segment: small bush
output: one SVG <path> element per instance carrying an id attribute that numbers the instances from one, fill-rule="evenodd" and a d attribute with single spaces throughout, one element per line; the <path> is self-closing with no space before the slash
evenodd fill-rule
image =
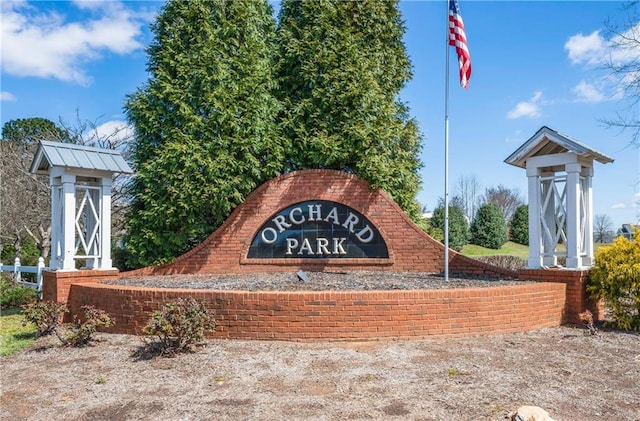
<path id="1" fill-rule="evenodd" d="M 84 318 L 79 318 L 76 316 L 71 324 L 66 325 L 66 332 L 60 334 L 56 329 L 56 333 L 64 345 L 76 347 L 80 347 L 85 345 L 91 340 L 91 336 L 99 329 L 112 326 L 114 322 L 104 310 L 97 309 L 93 306 L 82 306 L 81 308 L 84 313 Z"/>
<path id="2" fill-rule="evenodd" d="M 35 301 L 38 293 L 35 289 L 20 285 L 3 276 L 0 279 L 0 308 L 5 309 L 15 307 L 19 307 Z"/>
<path id="3" fill-rule="evenodd" d="M 190 350 L 192 346 L 203 342 L 207 332 L 214 332 L 216 325 L 215 319 L 204 304 L 189 297 L 188 299 L 179 299 L 175 302 L 168 303 L 159 311 L 155 311 L 144 329 L 145 334 L 157 337 L 161 353 L 170 356 Z"/>
<path id="4" fill-rule="evenodd" d="M 634 241 L 620 237 L 616 238 L 612 245 L 600 248 L 595 254 L 595 264 L 590 273 L 587 289 L 593 299 L 602 299 L 607 307 L 611 309 L 613 319 L 612 323 L 615 327 L 626 330 L 640 330 L 640 230 L 636 230 Z"/>
<path id="5" fill-rule="evenodd" d="M 526 265 L 526 261 L 520 257 L 509 255 L 488 255 L 486 256 L 481 256 L 475 257 L 475 259 L 485 263 L 493 265 L 508 270 L 517 271 L 522 268 Z"/>
<path id="6" fill-rule="evenodd" d="M 589 311 L 588 309 L 583 312 L 579 313 L 578 316 L 585 326 L 587 330 L 585 333 L 590 335 L 594 335 L 597 333 L 597 329 L 594 324 L 594 320 L 593 315 L 590 310 Z"/>
<path id="7" fill-rule="evenodd" d="M 45 336 L 55 332 L 61 321 L 63 314 L 69 311 L 65 304 L 49 301 L 45 302 L 36 302 L 28 304 L 23 307 L 24 325 L 31 323 L 36 327 L 37 336 Z"/>

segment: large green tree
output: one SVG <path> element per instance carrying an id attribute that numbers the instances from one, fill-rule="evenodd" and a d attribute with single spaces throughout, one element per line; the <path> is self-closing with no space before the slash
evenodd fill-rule
<path id="1" fill-rule="evenodd" d="M 282 170 L 283 150 L 275 125 L 278 103 L 272 93 L 275 86 L 272 59 L 275 48 L 275 25 L 271 7 L 263 0 L 168 1 L 151 27 L 154 39 L 147 51 L 150 77 L 146 84 L 128 97 L 124 110 L 137 133 L 132 155 L 136 176 L 132 184 L 132 202 L 126 247 L 131 252 L 130 265 L 139 266 L 163 262 L 187 250 L 217 228 L 238 204 L 257 186 Z"/>
<path id="2" fill-rule="evenodd" d="M 510 222 L 510 227 L 509 234 L 511 241 L 524 245 L 529 245 L 528 206 L 523 204 L 517 207 L 515 212 Z"/>
<path id="3" fill-rule="evenodd" d="M 410 63 L 402 39 L 405 29 L 396 1 L 365 0 L 357 1 L 323 0 L 304 1 L 284 0 L 280 11 L 278 31 L 279 43 L 278 73 L 280 85 L 279 93 L 283 106 L 281 121 L 284 136 L 291 146 L 287 164 L 289 169 L 320 168 L 336 169 L 357 174 L 390 194 L 411 217 L 418 219 L 419 211 L 415 196 L 419 188 L 419 157 L 421 136 L 414 119 L 410 117 L 407 106 L 399 100 L 399 93 L 412 76 Z"/>
<path id="4" fill-rule="evenodd" d="M 498 206 L 492 203 L 488 203 L 481 206 L 478 210 L 470 228 L 471 238 L 471 243 L 484 247 L 492 249 L 498 249 L 508 241 L 506 223 L 502 212 Z"/>
<path id="5" fill-rule="evenodd" d="M 16 119 L 8 121 L 2 126 L 2 142 L 12 142 L 18 144 L 25 144 L 37 146 L 38 140 L 49 140 L 65 142 L 70 142 L 72 139 L 68 130 L 60 127 L 53 122 L 47 119 L 39 117 Z"/>
<path id="6" fill-rule="evenodd" d="M 463 247 L 469 243 L 470 234 L 469 231 L 469 224 L 462 209 L 458 206 L 449 206 L 448 219 L 449 217 L 449 247 L 457 251 L 461 251 Z M 430 223 L 433 227 L 445 232 L 445 207 L 441 203 L 434 211 Z"/>

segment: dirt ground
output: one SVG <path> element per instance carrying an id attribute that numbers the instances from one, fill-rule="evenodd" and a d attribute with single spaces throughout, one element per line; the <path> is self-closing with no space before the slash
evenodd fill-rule
<path id="1" fill-rule="evenodd" d="M 412 420 L 502 420 L 520 405 L 536 405 L 546 409 L 555 420 L 640 420 L 640 335 L 600 330 L 596 336 L 585 336 L 582 327 L 559 327 L 526 333 L 403 341 L 306 343 L 227 340 L 212 340 L 197 352 L 174 357 L 141 358 L 136 356 L 143 345 L 139 337 L 99 333 L 91 346 L 83 348 L 62 348 L 55 338 L 41 338 L 29 349 L 7 357 L 0 357 L 1 371 L 0 420 L 9 420 L 330 420 L 405 419 Z"/>

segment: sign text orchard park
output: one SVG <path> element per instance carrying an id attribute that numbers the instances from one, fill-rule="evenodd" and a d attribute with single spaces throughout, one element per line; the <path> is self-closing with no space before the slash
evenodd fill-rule
<path id="1" fill-rule="evenodd" d="M 281 210 L 262 225 L 254 237 L 248 252 L 248 258 L 388 258 L 388 250 L 385 242 L 378 230 L 363 214 L 343 204 L 337 202 L 317 200 L 298 203 Z"/>

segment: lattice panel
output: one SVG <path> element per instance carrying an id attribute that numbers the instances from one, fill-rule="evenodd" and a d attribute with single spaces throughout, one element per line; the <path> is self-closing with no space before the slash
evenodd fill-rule
<path id="1" fill-rule="evenodd" d="M 75 258 L 96 258 L 100 257 L 100 230 L 101 220 L 99 211 L 100 207 L 99 188 L 86 186 L 76 186 L 76 201 L 77 199 L 75 225 L 76 231 Z"/>
<path id="2" fill-rule="evenodd" d="M 564 254 L 557 252 L 557 247 L 561 240 L 566 244 L 567 239 L 566 234 L 566 220 L 567 216 L 566 203 L 566 176 L 561 176 L 557 177 L 542 177 L 541 199 L 540 216 L 543 240 L 543 255 L 555 255 Z M 552 218 L 547 217 L 552 214 Z"/>

